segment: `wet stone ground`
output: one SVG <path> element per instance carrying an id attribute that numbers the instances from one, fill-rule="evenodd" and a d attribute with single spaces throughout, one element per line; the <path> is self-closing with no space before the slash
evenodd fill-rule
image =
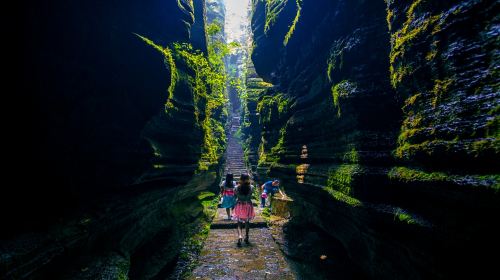
<path id="1" fill-rule="evenodd" d="M 237 232 L 236 228 L 212 229 L 201 253 L 199 261 L 199 265 L 188 279 L 295 279 L 294 275 L 291 270 L 283 254 L 274 240 L 268 227 L 250 228 L 250 244 L 247 245 L 243 243 L 241 247 L 237 247 Z"/>

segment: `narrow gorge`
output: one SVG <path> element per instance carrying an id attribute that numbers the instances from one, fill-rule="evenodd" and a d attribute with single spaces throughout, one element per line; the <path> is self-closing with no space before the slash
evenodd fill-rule
<path id="1" fill-rule="evenodd" d="M 415 279 L 497 278 L 500 203 L 499 111 L 500 99 L 500 2 L 491 0 L 184 0 L 56 1 L 23 3 L 12 42 L 15 51 L 6 53 L 10 96 L 6 107 L 16 108 L 4 130 L 7 156 L 4 185 L 0 194 L 2 229 L 0 236 L 0 279 L 283 279 Z M 219 185 L 227 172 L 250 173 L 259 197 L 262 183 L 278 178 L 287 198 L 273 197 L 271 210 L 257 208 L 259 219 L 250 235 L 257 240 L 250 251 L 235 246 L 237 238 L 219 230 Z M 226 250 L 232 266 L 241 268 L 238 275 L 211 265 L 210 250 Z"/>

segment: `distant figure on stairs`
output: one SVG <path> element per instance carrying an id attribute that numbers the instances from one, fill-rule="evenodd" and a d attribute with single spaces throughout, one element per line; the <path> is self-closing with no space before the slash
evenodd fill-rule
<path id="1" fill-rule="evenodd" d="M 231 209 L 234 209 L 236 202 L 235 192 L 236 182 L 234 181 L 233 174 L 227 174 L 225 180 L 221 183 L 220 187 L 220 191 L 222 198 L 221 208 L 226 208 L 226 210 L 228 217 L 227 219 L 230 220 L 231 218 Z"/>
<path id="2" fill-rule="evenodd" d="M 237 201 L 235 209 L 233 218 L 238 221 L 238 246 L 241 246 L 242 240 L 242 223 L 245 223 L 246 236 L 245 237 L 245 243 L 249 245 L 249 222 L 255 217 L 255 213 L 253 207 L 251 199 L 252 199 L 253 187 L 251 184 L 249 175 L 243 173 L 240 178 L 239 184 L 236 189 L 236 195 Z"/>
<path id="3" fill-rule="evenodd" d="M 261 195 L 261 208 L 264 208 L 266 205 L 266 198 L 272 198 L 276 192 L 279 192 L 284 198 L 285 196 L 284 194 L 279 187 L 280 185 L 280 181 L 276 179 L 274 180 L 265 182 L 261 187 L 262 194 Z"/>

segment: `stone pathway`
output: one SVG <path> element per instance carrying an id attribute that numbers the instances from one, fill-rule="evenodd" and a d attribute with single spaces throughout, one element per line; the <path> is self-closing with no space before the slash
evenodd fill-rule
<path id="1" fill-rule="evenodd" d="M 244 244 L 240 247 L 237 246 L 237 230 L 235 221 L 228 221 L 225 209 L 218 209 L 217 215 L 212 223 L 210 232 L 200 256 L 199 264 L 188 279 L 216 279 L 225 280 L 236 279 L 240 280 L 247 279 L 274 279 L 286 280 L 296 278 L 283 254 L 274 240 L 261 214 L 261 209 L 254 204 L 256 217 L 251 224 L 249 245 Z M 247 172 L 243 159 L 243 149 L 234 135 L 239 126 L 239 117 L 233 117 L 231 129 L 226 156 L 226 172 L 232 172 L 237 179 L 240 174 Z"/>
<path id="2" fill-rule="evenodd" d="M 238 139 L 235 135 L 240 127 L 240 117 L 232 117 L 231 125 L 230 130 L 230 134 L 228 138 L 227 148 L 225 156 L 225 174 L 229 173 L 233 174 L 236 181 L 239 179 L 240 175 L 248 172 L 245 166 L 244 159 L 244 152 L 242 147 Z"/>

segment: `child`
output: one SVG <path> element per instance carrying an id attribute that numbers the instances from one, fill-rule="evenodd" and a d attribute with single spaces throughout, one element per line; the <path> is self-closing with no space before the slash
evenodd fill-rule
<path id="1" fill-rule="evenodd" d="M 222 196 L 222 199 L 221 208 L 226 208 L 226 210 L 228 217 L 227 219 L 230 220 L 231 218 L 231 209 L 235 207 L 236 202 L 235 193 L 235 186 L 236 184 L 233 179 L 233 174 L 227 174 L 225 180 L 221 183 L 220 188 L 220 192 Z"/>

